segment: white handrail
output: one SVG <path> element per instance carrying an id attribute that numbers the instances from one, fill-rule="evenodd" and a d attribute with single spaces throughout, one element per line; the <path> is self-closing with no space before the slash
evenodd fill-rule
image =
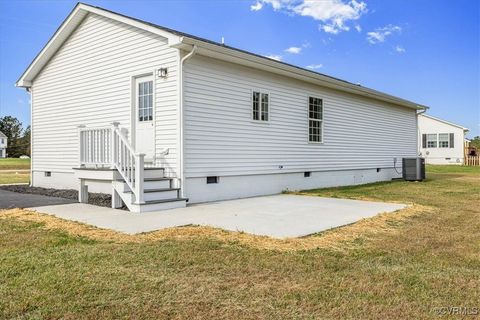
<path id="1" fill-rule="evenodd" d="M 144 203 L 144 154 L 136 153 L 128 141 L 119 128 L 117 123 L 113 123 L 112 136 L 112 163 L 115 169 L 116 168 L 135 196 L 135 200 L 134 203 L 139 204 Z"/>

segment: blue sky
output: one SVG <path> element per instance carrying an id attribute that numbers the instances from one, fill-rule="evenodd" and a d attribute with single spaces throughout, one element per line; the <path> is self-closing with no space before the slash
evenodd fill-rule
<path id="1" fill-rule="evenodd" d="M 333 0 L 311 1 L 306 0 L 198 1 L 88 1 L 88 3 L 216 41 L 224 37 L 226 44 L 263 55 L 268 55 L 299 66 L 305 67 L 420 103 L 431 106 L 430 114 L 470 128 L 469 136 L 480 135 L 480 0 L 415 0 L 407 1 L 357 0 L 349 1 Z M 26 126 L 30 122 L 29 95 L 22 89 L 14 87 L 14 83 L 75 5 L 75 1 L 0 1 L 0 116 L 9 115 L 17 116 Z"/>

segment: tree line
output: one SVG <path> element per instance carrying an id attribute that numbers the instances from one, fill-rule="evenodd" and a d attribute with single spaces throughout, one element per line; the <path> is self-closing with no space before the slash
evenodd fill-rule
<path id="1" fill-rule="evenodd" d="M 12 157 L 16 158 L 25 155 L 30 156 L 30 126 L 28 126 L 24 129 L 22 124 L 17 118 L 10 116 L 5 116 L 0 118 L 0 131 L 4 133 L 7 137 L 7 150 L 6 150 L 8 157 Z"/>

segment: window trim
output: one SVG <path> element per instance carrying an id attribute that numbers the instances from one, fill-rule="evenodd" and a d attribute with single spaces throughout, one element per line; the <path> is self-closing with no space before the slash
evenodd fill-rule
<path id="1" fill-rule="evenodd" d="M 255 88 L 250 90 L 250 105 L 249 109 L 250 113 L 250 119 L 253 123 L 260 124 L 268 124 L 271 122 L 272 100 L 272 96 L 270 92 L 271 91 Z M 267 94 L 268 96 L 268 120 L 261 120 L 261 95 L 263 94 Z M 259 119 L 258 120 L 254 119 L 253 114 L 253 96 L 254 92 L 256 92 L 260 93 L 259 117 Z"/>
<path id="2" fill-rule="evenodd" d="M 314 94 L 310 94 L 306 96 L 306 101 L 307 109 L 306 107 L 307 115 L 307 140 L 309 144 L 324 144 L 324 123 L 325 99 L 318 96 Z M 322 118 L 321 120 L 317 119 L 314 119 L 310 118 L 310 98 L 314 98 L 319 99 L 322 101 Z M 319 121 L 321 124 L 321 141 L 310 141 L 310 120 Z"/>

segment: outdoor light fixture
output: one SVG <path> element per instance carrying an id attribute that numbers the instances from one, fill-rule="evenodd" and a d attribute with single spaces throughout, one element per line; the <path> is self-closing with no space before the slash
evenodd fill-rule
<path id="1" fill-rule="evenodd" d="M 160 68 L 157 73 L 159 77 L 164 78 L 166 78 L 168 74 L 168 69 L 166 68 Z"/>

